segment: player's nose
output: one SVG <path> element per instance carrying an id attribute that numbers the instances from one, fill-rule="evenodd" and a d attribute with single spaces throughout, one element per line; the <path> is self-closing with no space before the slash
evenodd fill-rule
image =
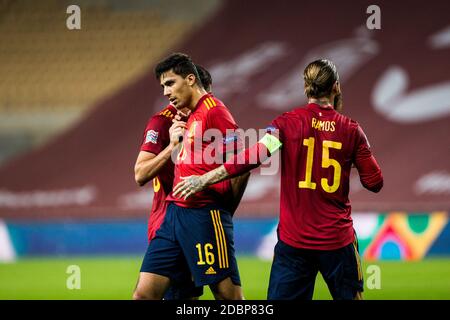
<path id="1" fill-rule="evenodd" d="M 168 87 L 164 87 L 164 96 L 168 97 L 169 98 L 170 98 L 171 92 L 170 88 Z"/>

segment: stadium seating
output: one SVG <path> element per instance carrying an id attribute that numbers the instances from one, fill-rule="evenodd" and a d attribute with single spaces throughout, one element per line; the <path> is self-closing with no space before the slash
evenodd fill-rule
<path id="1" fill-rule="evenodd" d="M 146 73 L 159 58 L 197 24 L 205 14 L 205 10 L 197 10 L 202 7 L 211 8 L 205 0 L 192 1 L 192 16 L 181 19 L 168 13 L 168 9 L 160 5 L 159 1 L 134 1 L 130 3 L 119 1 L 77 1 L 81 11 L 81 30 L 69 30 L 66 25 L 66 19 L 71 15 L 65 12 L 71 1 L 46 0 L 34 1 L 20 0 L 14 1 L 2 0 L 0 4 L 0 155 L 0 163 L 27 150 L 40 145 L 74 123 L 98 101 L 104 99 Z"/>
<path id="2" fill-rule="evenodd" d="M 67 30 L 66 23 L 67 16 L 65 2 L 45 0 L 46 1 L 12 1 L 3 13 L 0 28 L 2 43 L 0 50 L 0 68 L 2 75 L 0 82 L 0 111 L 21 112 L 57 110 L 70 108 L 85 109 L 95 101 L 113 92 L 148 69 L 154 61 L 183 36 L 192 26 L 194 22 L 187 20 L 164 20 L 154 5 L 143 11 L 115 10 L 107 6 L 93 5 L 81 8 L 81 30 Z"/>

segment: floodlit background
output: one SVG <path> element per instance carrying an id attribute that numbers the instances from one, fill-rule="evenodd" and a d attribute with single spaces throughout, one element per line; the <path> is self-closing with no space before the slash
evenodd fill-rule
<path id="1" fill-rule="evenodd" d="M 263 128 L 277 115 L 304 103 L 301 74 L 306 64 L 318 58 L 327 58 L 335 62 L 340 74 L 344 100 L 344 112 L 362 125 L 383 171 L 385 185 L 380 194 L 372 194 L 362 188 L 356 174 L 351 177 L 351 197 L 355 227 L 358 234 L 366 281 L 365 299 L 450 299 L 450 227 L 448 223 L 450 204 L 450 75 L 450 6 L 448 1 L 378 1 L 375 9 L 370 1 L 324 1 L 190 0 L 77 0 L 0 0 L 0 299 L 131 299 L 147 241 L 146 226 L 153 192 L 151 185 L 140 188 L 135 185 L 133 168 L 147 119 L 167 104 L 153 73 L 154 64 L 173 51 L 185 52 L 212 73 L 214 94 L 227 104 L 241 128 Z M 275 243 L 279 193 L 279 175 L 262 175 L 256 170 L 252 175 L 242 203 L 235 216 L 235 242 L 246 299 L 265 299 L 273 247 Z M 70 288 L 71 265 L 81 271 L 81 288 Z M 80 29 L 69 28 L 75 21 L 69 5 L 77 5 L 80 10 Z M 320 278 L 314 298 L 321 299 L 331 298 Z M 380 270 L 380 282 L 375 282 L 373 270 Z M 209 290 L 205 290 L 204 299 L 212 299 Z"/>

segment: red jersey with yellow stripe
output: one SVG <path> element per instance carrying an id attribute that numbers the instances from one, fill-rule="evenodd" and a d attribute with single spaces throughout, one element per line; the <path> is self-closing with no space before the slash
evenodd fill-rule
<path id="1" fill-rule="evenodd" d="M 158 174 L 153 180 L 153 189 L 154 193 L 152 206 L 148 223 L 148 237 L 149 241 L 153 238 L 156 232 L 159 228 L 164 218 L 167 205 L 165 201 L 166 197 L 171 191 L 173 186 L 174 170 L 174 166 L 173 162 L 169 160 L 161 169 Z M 178 111 L 171 105 L 168 105 L 161 111 L 150 118 L 147 124 L 144 132 L 142 144 L 140 150 L 152 153 L 157 155 L 169 145 L 170 141 L 169 129 L 172 124 L 172 120 Z"/>
<path id="2" fill-rule="evenodd" d="M 304 106 L 285 113 L 275 119 L 272 123 L 272 128 L 279 129 L 279 138 L 282 143 L 281 150 L 281 181 L 280 204 L 280 220 L 278 228 L 279 239 L 291 246 L 298 248 L 320 250 L 333 250 L 341 248 L 355 241 L 349 196 L 350 172 L 354 163 L 363 181 L 369 182 L 370 189 L 376 191 L 380 189 L 383 181 L 379 167 L 372 155 L 366 136 L 357 122 L 337 112 L 332 108 L 311 103 Z M 370 166 L 363 166 L 366 161 L 370 161 Z"/>
<path id="3" fill-rule="evenodd" d="M 196 107 L 189 117 L 187 124 L 187 129 L 183 138 L 182 146 L 177 158 L 175 166 L 175 172 L 174 185 L 181 181 L 181 177 L 186 177 L 192 175 L 201 175 L 214 169 L 223 164 L 225 151 L 229 142 L 234 142 L 236 135 L 235 131 L 238 127 L 227 107 L 219 100 L 210 94 L 206 94 L 199 101 Z M 192 208 L 198 208 L 213 203 L 227 209 L 231 202 L 231 186 L 230 179 L 222 182 L 215 184 L 185 200 L 181 198 L 175 198 L 171 192 L 166 200 L 174 202 L 181 207 Z"/>
<path id="4" fill-rule="evenodd" d="M 245 163 L 237 163 L 236 157 L 227 162 L 224 166 L 230 176 L 236 176 L 260 165 L 268 156 L 279 149 L 281 154 L 281 175 L 280 220 L 278 228 L 278 238 L 290 246 L 303 249 L 324 250 L 334 250 L 343 247 L 355 241 L 349 196 L 350 172 L 353 165 L 357 168 L 362 185 L 369 190 L 379 192 L 384 184 L 381 170 L 372 153 L 365 134 L 357 122 L 337 112 L 332 108 L 311 103 L 305 106 L 283 114 L 275 119 L 267 129 L 267 134 L 255 145 L 244 152 Z M 258 159 L 256 164 L 248 159 Z"/>

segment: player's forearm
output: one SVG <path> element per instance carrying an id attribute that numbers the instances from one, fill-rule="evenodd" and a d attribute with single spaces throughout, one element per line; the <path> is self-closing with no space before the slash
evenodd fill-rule
<path id="1" fill-rule="evenodd" d="M 200 177 L 200 183 L 202 187 L 202 190 L 207 187 L 214 184 L 222 181 L 226 179 L 230 176 L 227 171 L 222 164 L 221 166 L 213 170 L 208 172 L 201 176 Z"/>
<path id="2" fill-rule="evenodd" d="M 260 166 L 270 155 L 266 146 L 260 142 L 258 143 L 235 156 L 224 164 L 224 166 L 230 177 L 234 177 L 239 176 L 251 170 Z"/>
<path id="3" fill-rule="evenodd" d="M 186 199 L 192 195 L 205 189 L 209 186 L 224 180 L 230 176 L 222 164 L 221 166 L 200 176 L 194 175 L 187 177 L 181 177 L 181 181 L 173 187 L 173 196 Z"/>
<path id="4" fill-rule="evenodd" d="M 136 182 L 139 186 L 143 186 L 157 176 L 160 171 L 169 160 L 170 162 L 172 152 L 174 148 L 175 148 L 173 144 L 169 144 L 166 148 L 161 151 L 160 153 L 150 160 L 142 161 L 136 164 L 135 169 L 135 178 Z"/>
<path id="5" fill-rule="evenodd" d="M 367 189 L 371 191 L 376 193 L 380 191 L 384 184 L 382 173 L 380 168 L 377 162 L 373 156 L 369 156 L 371 157 L 361 160 L 357 161 L 356 166 L 358 170 L 360 176 L 360 180 L 363 186 Z"/>
<path id="6" fill-rule="evenodd" d="M 192 195 L 205 189 L 209 186 L 235 176 L 238 176 L 251 170 L 252 169 L 257 167 L 273 153 L 281 147 L 281 142 L 276 138 L 272 138 L 266 134 L 265 138 L 261 139 L 258 143 L 235 156 L 224 164 L 217 168 L 200 176 L 193 175 L 188 177 L 182 177 L 180 182 L 173 188 L 173 196 L 182 197 L 186 199 Z"/>

